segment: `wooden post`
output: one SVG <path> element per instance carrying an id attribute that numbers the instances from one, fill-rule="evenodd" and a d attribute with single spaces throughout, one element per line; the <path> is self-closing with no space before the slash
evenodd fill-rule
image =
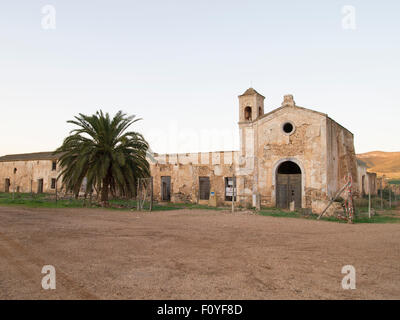
<path id="1" fill-rule="evenodd" d="M 13 188 L 13 201 L 15 198 L 15 193 L 16 179 L 16 174 L 17 170 L 15 167 L 13 173 L 14 173 L 14 177 L 13 181 L 14 179 Z"/>
<path id="2" fill-rule="evenodd" d="M 235 193 L 236 181 L 235 176 L 233 173 L 232 182 L 232 213 L 236 212 L 235 211 L 234 203 L 235 199 Z"/>
<path id="3" fill-rule="evenodd" d="M 391 188 L 389 184 L 389 208 L 391 209 L 392 208 L 391 195 Z"/>
<path id="4" fill-rule="evenodd" d="M 150 180 L 150 205 L 149 211 L 152 211 L 153 199 L 153 177 L 151 177 Z"/>
<path id="5" fill-rule="evenodd" d="M 140 182 L 140 178 L 138 178 L 137 187 L 137 193 L 136 197 L 137 205 L 137 211 L 140 211 L 140 199 L 139 194 Z"/>
<path id="6" fill-rule="evenodd" d="M 380 192 L 381 194 L 380 193 L 381 197 L 381 209 L 383 209 L 383 176 L 381 179 L 381 185 Z"/>
<path id="7" fill-rule="evenodd" d="M 336 199 L 336 198 L 340 196 L 347 186 L 348 184 L 347 182 L 336 194 L 330 201 L 327 206 L 321 213 L 318 217 L 317 219 L 319 220 L 325 213 L 327 210 L 332 204 Z"/>
<path id="8" fill-rule="evenodd" d="M 368 187 L 369 185 L 368 189 L 369 193 L 368 191 L 369 195 L 369 205 L 368 209 L 369 219 L 371 218 L 371 185 L 369 177 L 368 178 Z"/>
<path id="9" fill-rule="evenodd" d="M 148 192 L 147 188 L 142 188 L 144 189 L 143 196 L 143 201 L 141 201 L 141 204 L 140 207 L 142 211 L 144 208 L 145 203 L 147 196 L 147 190 Z M 143 187 L 144 183 L 146 183 L 146 179 L 143 178 L 142 181 L 142 185 Z"/>
<path id="10" fill-rule="evenodd" d="M 58 200 L 58 186 L 57 188 L 58 183 L 58 179 L 56 179 L 55 188 L 55 201 L 57 204 Z"/>

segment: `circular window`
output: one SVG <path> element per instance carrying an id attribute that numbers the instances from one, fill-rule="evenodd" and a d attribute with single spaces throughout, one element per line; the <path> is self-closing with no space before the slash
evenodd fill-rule
<path id="1" fill-rule="evenodd" d="M 287 122 L 283 124 L 282 129 L 286 134 L 290 134 L 293 133 L 294 129 L 294 125 L 290 122 Z"/>

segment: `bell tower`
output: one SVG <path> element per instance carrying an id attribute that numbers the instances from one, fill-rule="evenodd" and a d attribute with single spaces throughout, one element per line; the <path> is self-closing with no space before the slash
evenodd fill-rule
<path id="1" fill-rule="evenodd" d="M 257 144 L 256 128 L 257 124 L 256 120 L 260 118 L 264 113 L 264 101 L 265 97 L 260 94 L 253 88 L 248 88 L 243 94 L 239 96 L 239 123 L 240 145 L 240 155 L 248 158 L 250 157 L 254 157 L 255 153 L 255 149 Z"/>
<path id="2" fill-rule="evenodd" d="M 245 122 L 251 122 L 255 120 L 264 114 L 264 101 L 265 97 L 260 94 L 252 88 L 248 88 L 243 94 L 239 96 L 239 123 Z"/>
<path id="3" fill-rule="evenodd" d="M 265 97 L 260 94 L 253 88 L 248 88 L 243 94 L 239 96 L 239 127 L 240 143 L 239 162 L 240 174 L 244 176 L 252 176 L 252 182 L 245 184 L 245 178 L 238 178 L 238 188 L 244 190 L 251 190 L 248 196 L 252 197 L 253 201 L 253 205 L 258 207 L 257 202 L 259 198 L 258 189 L 258 159 L 257 155 L 258 143 L 258 120 L 264 113 L 264 103 Z"/>

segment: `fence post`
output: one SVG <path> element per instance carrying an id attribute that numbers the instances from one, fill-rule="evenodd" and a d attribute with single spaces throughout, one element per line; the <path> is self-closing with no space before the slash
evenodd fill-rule
<path id="1" fill-rule="evenodd" d="M 151 177 L 150 180 L 150 205 L 149 211 L 152 211 L 153 201 L 153 177 Z"/>
<path id="2" fill-rule="evenodd" d="M 235 174 L 233 174 L 232 181 L 232 213 L 234 213 L 235 209 L 234 205 L 235 197 L 235 193 L 236 183 Z"/>
<path id="3" fill-rule="evenodd" d="M 17 168 L 14 168 L 13 172 L 14 174 L 13 181 L 14 179 L 13 184 L 13 201 L 15 198 L 16 180 L 16 176 Z"/>
<path id="4" fill-rule="evenodd" d="M 58 179 L 56 179 L 55 190 L 55 201 L 57 205 L 58 199 L 58 186 L 57 188 L 58 183 Z"/>
<path id="5" fill-rule="evenodd" d="M 371 185 L 369 180 L 369 189 L 368 187 L 369 191 L 369 205 L 368 209 L 369 219 L 371 219 Z"/>

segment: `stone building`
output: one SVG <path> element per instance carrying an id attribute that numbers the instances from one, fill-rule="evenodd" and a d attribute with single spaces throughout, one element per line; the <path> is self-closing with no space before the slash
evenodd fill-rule
<path id="1" fill-rule="evenodd" d="M 55 193 L 56 187 L 60 188 L 61 182 L 56 180 L 59 173 L 59 169 L 57 165 L 57 157 L 52 154 L 52 152 L 43 152 L 39 153 L 9 155 L 0 157 L 0 192 L 43 193 Z"/>
<path id="2" fill-rule="evenodd" d="M 159 200 L 178 202 L 184 201 L 203 203 L 215 202 L 220 205 L 232 201 L 232 184 L 236 185 L 236 201 L 245 206 L 275 206 L 288 209 L 291 205 L 297 208 L 311 208 L 316 212 L 320 211 L 344 184 L 346 175 L 352 174 L 356 195 L 360 193 L 357 164 L 352 133 L 323 113 L 297 106 L 292 95 L 286 95 L 281 107 L 266 113 L 264 109 L 264 97 L 251 87 L 239 97 L 239 123 L 240 151 L 155 155 L 150 167 L 154 181 L 155 198 Z"/>
<path id="3" fill-rule="evenodd" d="M 361 160 L 357 158 L 357 167 L 359 186 L 360 195 L 363 196 L 368 195 L 370 191 L 372 196 L 373 195 L 377 195 L 378 190 L 377 186 L 377 175 L 376 173 L 368 172 L 367 169 L 367 164 Z"/>
<path id="4" fill-rule="evenodd" d="M 233 199 L 242 206 L 275 206 L 283 208 L 311 208 L 318 213 L 345 183 L 345 176 L 352 174 L 355 196 L 366 190 L 360 182 L 369 174 L 357 165 L 352 133 L 323 113 L 295 105 L 294 97 L 288 94 L 279 108 L 265 112 L 264 107 L 264 97 L 251 87 L 239 97 L 239 121 L 240 149 L 235 151 L 177 154 L 154 154 L 149 157 L 153 179 L 154 198 L 159 201 L 186 202 L 216 205 L 230 204 Z M 38 153 L 34 154 L 13 155 L 0 158 L 0 191 L 10 192 L 14 187 L 20 192 L 55 192 L 55 180 L 59 171 L 56 157 L 49 153 Z"/>
<path id="5" fill-rule="evenodd" d="M 398 185 L 391 185 L 392 189 L 393 192 L 395 196 L 400 196 L 400 185 L 396 184 Z"/>

